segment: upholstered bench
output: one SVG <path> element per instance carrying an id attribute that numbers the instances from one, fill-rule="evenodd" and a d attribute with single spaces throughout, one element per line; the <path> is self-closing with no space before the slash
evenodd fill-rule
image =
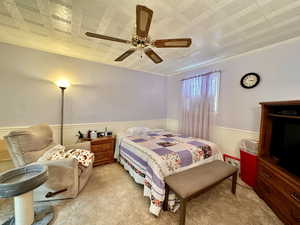
<path id="1" fill-rule="evenodd" d="M 187 201 L 195 197 L 217 184 L 221 182 L 227 178 L 233 175 L 232 184 L 232 193 L 235 194 L 236 190 L 236 186 L 238 169 L 237 168 L 219 160 L 217 160 L 212 162 L 172 175 L 165 178 L 166 187 L 166 191 L 164 204 L 163 208 L 167 211 L 168 201 L 168 197 L 170 189 L 179 197 L 181 202 L 180 225 L 184 225 L 185 223 L 186 205 Z"/>

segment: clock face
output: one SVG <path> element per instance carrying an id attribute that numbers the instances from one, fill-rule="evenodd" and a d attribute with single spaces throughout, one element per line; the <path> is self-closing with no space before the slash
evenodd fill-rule
<path id="1" fill-rule="evenodd" d="M 258 85 L 259 81 L 260 83 L 260 78 L 258 74 L 254 73 L 249 73 L 245 75 L 244 75 L 241 80 L 241 86 L 248 89 L 253 88 Z"/>

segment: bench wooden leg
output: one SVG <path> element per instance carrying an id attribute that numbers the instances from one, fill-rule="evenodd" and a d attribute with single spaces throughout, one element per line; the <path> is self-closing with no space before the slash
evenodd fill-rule
<path id="1" fill-rule="evenodd" d="M 232 193 L 235 194 L 236 192 L 236 188 L 237 180 L 238 172 L 235 172 L 232 177 Z"/>
<path id="2" fill-rule="evenodd" d="M 165 185 L 165 198 L 163 204 L 163 210 L 166 211 L 168 210 L 168 206 L 169 194 L 169 187 L 166 183 Z"/>
<path id="3" fill-rule="evenodd" d="M 186 206 L 187 200 L 183 199 L 181 199 L 181 203 L 180 208 L 181 208 L 180 217 L 180 225 L 185 225 L 186 208 Z"/>

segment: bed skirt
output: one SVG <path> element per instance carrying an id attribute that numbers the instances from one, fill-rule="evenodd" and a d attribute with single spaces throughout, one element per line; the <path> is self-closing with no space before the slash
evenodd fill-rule
<path id="1" fill-rule="evenodd" d="M 162 207 L 163 201 L 161 200 L 156 199 L 151 193 L 151 185 L 147 183 L 146 179 L 145 178 L 145 174 L 136 168 L 127 160 L 121 156 L 120 157 L 120 164 L 125 168 L 123 169 L 127 170 L 130 175 L 134 180 L 135 182 L 144 186 L 143 191 L 144 189 L 144 196 L 149 198 L 150 200 L 150 207 L 149 209 L 150 213 L 154 214 L 154 215 L 158 216 L 160 212 Z M 170 192 L 169 197 L 169 208 L 170 210 L 175 212 L 179 207 L 179 200 L 175 200 L 175 194 Z M 173 206 L 177 205 L 177 207 Z"/>

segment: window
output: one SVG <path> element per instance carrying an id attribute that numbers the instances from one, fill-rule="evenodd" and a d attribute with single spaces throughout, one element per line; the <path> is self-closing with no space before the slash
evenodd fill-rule
<path id="1" fill-rule="evenodd" d="M 182 80 L 182 90 L 181 111 L 180 128 L 181 132 L 186 135 L 191 136 L 197 137 L 209 140 L 210 130 L 212 129 L 214 121 L 214 116 L 218 109 L 218 103 L 220 76 L 220 72 L 214 72 Z"/>
<path id="2" fill-rule="evenodd" d="M 205 74 L 182 80 L 182 95 L 184 99 L 190 102 L 192 101 L 190 100 L 203 99 L 209 99 L 212 103 L 213 107 L 211 111 L 216 112 L 218 111 L 218 102 L 219 92 L 220 76 L 220 72 L 215 72 L 211 73 Z M 188 108 L 190 108 L 190 104 L 188 104 Z"/>

